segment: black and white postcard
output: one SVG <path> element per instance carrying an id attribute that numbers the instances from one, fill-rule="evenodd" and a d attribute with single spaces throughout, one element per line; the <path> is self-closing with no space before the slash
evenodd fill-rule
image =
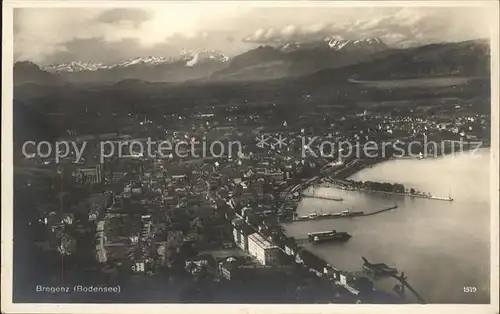
<path id="1" fill-rule="evenodd" d="M 2 313 L 35 313 L 240 312 L 251 313 L 422 313 L 498 313 L 498 228 L 499 200 L 498 1 L 372 1 L 3 1 L 2 110 Z"/>

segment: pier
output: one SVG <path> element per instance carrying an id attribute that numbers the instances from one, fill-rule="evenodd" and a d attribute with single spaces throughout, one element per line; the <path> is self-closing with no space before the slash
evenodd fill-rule
<path id="1" fill-rule="evenodd" d="M 422 296 L 408 283 L 407 278 L 402 271 L 401 275 L 393 275 L 395 274 L 389 275 L 399 281 L 401 284 L 401 288 L 400 292 L 401 296 L 405 295 L 404 287 L 408 288 L 414 295 L 420 304 L 425 304 L 426 302 Z"/>
<path id="2" fill-rule="evenodd" d="M 395 209 L 399 206 L 396 204 L 394 206 L 382 209 L 372 212 L 368 213 L 364 213 L 358 216 L 369 216 L 377 214 L 394 209 Z"/>
<path id="3" fill-rule="evenodd" d="M 298 219 L 296 218 L 291 220 L 285 221 L 280 222 L 283 223 L 291 223 L 309 221 L 318 220 L 331 219 L 348 218 L 357 217 L 370 216 L 374 215 L 394 209 L 398 208 L 398 204 L 396 204 L 390 207 L 381 209 L 371 212 L 367 213 L 363 212 L 349 212 L 348 210 L 347 214 L 337 213 L 329 215 L 312 216 L 305 218 Z"/>
<path id="4" fill-rule="evenodd" d="M 343 201 L 343 198 L 334 197 L 330 196 L 322 195 L 317 195 L 313 193 L 302 193 L 302 196 L 305 197 L 320 199 L 326 200 L 337 201 Z"/>
<path id="5" fill-rule="evenodd" d="M 418 198 L 431 200 L 446 201 L 451 202 L 455 200 L 450 196 L 446 197 L 436 196 L 430 194 L 420 193 L 422 194 L 412 193 L 402 193 L 394 192 L 382 191 L 370 189 L 359 188 L 356 190 L 361 191 L 363 191 L 393 195 L 402 196 L 413 198 Z"/>

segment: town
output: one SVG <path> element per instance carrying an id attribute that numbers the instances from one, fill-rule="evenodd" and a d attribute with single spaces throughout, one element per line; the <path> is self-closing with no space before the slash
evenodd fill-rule
<path id="1" fill-rule="evenodd" d="M 309 153 L 320 149 L 313 144 L 304 155 L 303 138 L 315 136 L 318 146 L 322 141 L 352 143 L 352 148 L 369 142 L 400 141 L 406 155 L 422 153 L 423 146 L 408 147 L 405 143 L 427 139 L 447 145 L 439 146 L 433 157 L 448 153 L 459 140 L 468 149 L 479 140 L 484 147 L 489 145 L 489 114 L 469 110 L 471 103 L 451 103 L 434 107 L 418 106 L 413 109 L 361 109 L 350 112 L 321 111 L 321 106 L 294 117 L 284 113 L 284 106 L 270 104 L 270 115 L 245 110 L 248 106 L 213 107 L 175 114 L 153 115 L 131 112 L 95 117 L 118 131 L 105 133 L 84 133 L 80 130 L 68 128 L 61 140 L 90 143 L 80 157 L 71 152 L 56 162 L 55 157 L 26 156 L 17 151 L 15 187 L 19 203 L 34 209 L 23 214 L 32 234 L 34 249 L 44 256 L 48 267 L 67 281 L 79 281 L 72 274 L 81 272 L 103 284 L 122 281 L 126 278 L 145 278 L 161 286 L 166 281 L 184 287 L 186 301 L 213 302 L 224 300 L 237 303 L 260 302 L 372 303 L 378 300 L 394 303 L 405 303 L 404 274 L 391 292 L 375 290 L 369 274 L 343 271 L 302 246 L 303 240 L 287 236 L 282 224 L 297 219 L 296 209 L 305 188 L 321 182 L 329 182 L 345 189 L 365 188 L 416 195 L 420 192 L 397 185 L 386 185 L 348 180 L 349 175 L 383 160 L 394 158 L 394 150 L 385 151 L 373 159 L 356 151 L 346 156 L 339 149 L 320 155 Z M 155 141 L 167 140 L 172 143 L 196 141 L 240 142 L 242 150 L 235 153 L 211 155 L 196 148 L 198 154 L 178 154 L 160 155 L 156 149 L 151 157 L 138 152 L 120 156 L 109 155 L 103 160 L 98 147 L 104 141 L 118 145 L 124 141 L 146 142 L 149 138 Z M 361 209 L 370 212 L 373 208 Z"/>

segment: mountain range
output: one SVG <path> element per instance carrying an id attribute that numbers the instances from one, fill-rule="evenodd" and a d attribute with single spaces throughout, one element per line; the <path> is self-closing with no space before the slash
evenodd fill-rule
<path id="1" fill-rule="evenodd" d="M 262 46 L 255 49 L 234 57 L 229 66 L 213 74 L 210 78 L 220 80 L 239 80 L 248 81 L 264 79 L 271 79 L 294 76 L 301 76 L 325 69 L 332 68 L 337 68 L 366 60 L 373 54 L 390 48 L 381 40 L 377 38 L 372 38 L 356 40 L 349 40 L 330 38 L 326 38 L 322 41 L 316 41 L 301 43 L 294 42 L 283 44 L 277 47 L 267 46 Z"/>
<path id="2" fill-rule="evenodd" d="M 412 48 L 391 50 L 387 50 L 372 54 L 369 58 L 361 62 L 337 69 L 325 69 L 317 72 L 307 77 L 307 81 L 322 81 L 334 78 L 342 80 L 378 80 L 401 79 L 444 76 L 490 77 L 490 50 L 489 43 L 484 40 L 471 40 L 457 43 L 451 43 L 433 44 Z"/>
<path id="3" fill-rule="evenodd" d="M 490 50 L 488 41 L 478 40 L 455 43 L 432 44 L 413 48 L 397 49 L 385 47 L 375 40 L 362 42 L 342 41 L 333 38 L 327 42 L 291 43 L 274 46 L 263 46 L 231 58 L 206 58 L 207 54 L 196 57 L 182 56 L 173 60 L 162 58 L 138 58 L 112 65 L 100 66 L 76 63 L 43 68 L 29 61 L 14 63 L 14 111 L 16 140 L 53 139 L 62 130 L 78 126 L 82 133 L 90 133 L 98 127 L 115 133 L 114 125 L 105 120 L 81 119 L 80 114 L 96 114 L 129 114 L 133 112 L 171 113 L 192 106 L 204 106 L 244 104 L 236 109 L 251 113 L 260 108 L 274 108 L 276 102 L 284 106 L 282 115 L 286 114 L 288 106 L 302 110 L 313 104 L 326 104 L 335 106 L 336 110 L 349 110 L 357 107 L 359 103 L 409 101 L 413 103 L 435 98 L 480 99 L 480 103 L 489 104 Z M 435 77 L 468 77 L 462 84 L 441 86 L 433 80 L 426 80 L 425 88 L 409 86 L 392 88 L 374 88 L 360 81 Z M 323 60 L 317 58 L 320 54 L 337 56 Z M 216 65 L 211 70 L 207 64 Z M 106 81 L 101 74 L 106 72 Z M 179 82 L 186 78 L 192 78 L 187 81 Z M 198 79 L 192 79 L 196 72 Z"/>
<path id="4" fill-rule="evenodd" d="M 274 46 L 262 46 L 231 58 L 218 51 L 186 51 L 175 57 L 163 57 L 151 56 L 134 58 L 111 64 L 84 62 L 72 62 L 45 66 L 41 70 L 56 74 L 68 82 L 77 83 L 100 82 L 113 83 L 125 79 L 137 79 L 146 81 L 179 82 L 196 79 L 209 78 L 213 80 L 240 80 L 247 81 L 305 75 L 322 69 L 338 67 L 358 62 L 370 54 L 387 49 L 387 45 L 377 38 L 371 38 L 355 40 L 347 40 L 328 37 L 321 41 L 301 42 L 292 42 Z"/>
<path id="5" fill-rule="evenodd" d="M 152 56 L 131 58 L 115 64 L 108 64 L 84 62 L 74 62 L 59 64 L 55 64 L 43 67 L 42 70 L 55 74 L 67 81 L 74 83 L 103 82 L 112 83 L 127 79 L 137 79 L 149 81 L 158 81 L 177 82 L 205 77 L 218 70 L 224 67 L 229 58 L 220 52 L 216 51 L 201 50 L 193 52 L 189 51 L 181 53 L 177 58 L 171 57 L 156 57 Z"/>
<path id="6" fill-rule="evenodd" d="M 345 40 L 332 37 L 320 41 L 283 43 L 275 46 L 261 46 L 231 58 L 218 51 L 208 51 L 184 52 L 175 58 L 157 57 L 138 57 L 114 64 L 104 64 L 84 62 L 74 62 L 40 67 L 28 61 L 16 62 L 14 69 L 14 85 L 29 83 L 50 85 L 90 83 L 99 84 L 103 83 L 112 84 L 125 80 L 133 80 L 151 82 L 168 82 L 173 83 L 189 81 L 210 82 L 243 81 L 259 81 L 275 79 L 289 79 L 320 83 L 334 78 L 366 80 L 446 75 L 489 76 L 489 43 L 483 40 L 474 40 L 456 43 L 442 43 L 402 49 L 391 48 L 378 38 L 370 38 L 355 40 Z"/>

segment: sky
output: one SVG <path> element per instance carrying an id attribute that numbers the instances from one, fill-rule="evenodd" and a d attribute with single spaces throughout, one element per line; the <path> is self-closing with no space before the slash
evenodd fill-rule
<path id="1" fill-rule="evenodd" d="M 457 41 L 489 37 L 488 13 L 486 9 L 473 7 L 408 7 L 404 8 L 386 7 L 338 7 L 326 6 L 264 6 L 253 3 L 217 2 L 176 3 L 140 8 L 17 8 L 14 13 L 14 60 L 28 60 L 43 65 L 76 61 L 111 63 L 139 56 L 175 56 L 184 50 L 214 49 L 231 56 L 249 50 L 261 45 L 295 41 L 321 40 L 327 37 L 354 39 L 378 37 L 391 46 L 407 46 L 447 41 Z"/>

